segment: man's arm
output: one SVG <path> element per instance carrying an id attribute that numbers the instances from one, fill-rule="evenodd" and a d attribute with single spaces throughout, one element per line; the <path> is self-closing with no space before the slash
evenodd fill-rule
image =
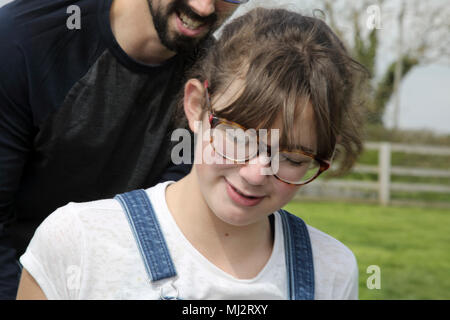
<path id="1" fill-rule="evenodd" d="M 28 101 L 27 73 L 23 56 L 20 47 L 7 35 L 9 31 L 6 27 L 5 12 L 1 11 L 0 16 L 0 36 L 4 41 L 0 46 L 0 299 L 15 299 L 18 282 L 19 269 L 16 259 L 16 252 L 12 244 L 11 235 L 8 231 L 8 227 L 14 222 L 14 199 L 20 184 L 23 170 L 32 146 L 33 129 L 32 116 Z"/>
<path id="2" fill-rule="evenodd" d="M 16 250 L 14 250 L 10 244 L 10 240 L 8 237 L 0 235 L 0 300 L 12 300 L 16 297 L 17 287 L 19 282 L 20 268 L 16 260 Z"/>
<path id="3" fill-rule="evenodd" d="M 13 204 L 15 195 L 18 189 L 23 170 L 30 148 L 31 143 L 27 142 L 29 136 L 28 131 L 21 121 L 14 116 L 14 112 L 10 111 L 13 106 L 8 102 L 5 102 L 4 94 L 0 79 L 0 285 L 0 299 L 14 299 L 17 288 L 19 268 L 16 261 L 16 251 L 13 247 L 10 233 L 8 231 L 8 227 L 13 223 L 15 218 Z"/>

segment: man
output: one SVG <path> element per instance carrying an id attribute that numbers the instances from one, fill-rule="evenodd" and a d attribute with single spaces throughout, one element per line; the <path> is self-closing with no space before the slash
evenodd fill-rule
<path id="1" fill-rule="evenodd" d="M 175 180 L 188 173 L 189 168 L 169 168 L 171 121 L 175 104 L 174 99 L 182 84 L 183 71 L 191 61 L 197 47 L 232 14 L 239 4 L 246 1 L 220 0 L 16 0 L 0 9 L 0 140 L 0 299 L 15 298 L 20 270 L 16 259 L 22 254 L 37 227 L 45 217 L 59 207 L 71 201 L 80 202 L 109 197 L 132 189 L 149 187 L 162 180 Z"/>

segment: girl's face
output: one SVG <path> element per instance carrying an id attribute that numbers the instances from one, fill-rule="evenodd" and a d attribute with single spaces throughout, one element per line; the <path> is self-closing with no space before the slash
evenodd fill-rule
<path id="1" fill-rule="evenodd" d="M 194 169 L 204 200 L 213 213 L 222 221 L 235 226 L 246 226 L 257 222 L 265 218 L 270 214 L 286 205 L 293 197 L 299 188 L 299 186 L 288 184 L 265 172 L 269 166 L 267 156 L 260 155 L 245 163 L 235 163 L 225 159 L 212 148 L 210 141 L 210 125 L 208 119 L 209 113 L 205 112 L 201 120 L 202 127 L 196 133 L 198 133 L 195 157 Z M 296 123 L 303 124 L 296 127 L 295 134 L 298 144 L 309 149 L 315 149 L 316 138 L 310 129 L 313 122 L 312 106 L 307 106 L 301 114 L 296 117 Z M 232 85 L 225 93 L 215 100 L 211 101 L 214 112 L 228 106 L 234 101 L 239 90 L 239 85 Z M 278 129 L 281 137 L 282 125 L 281 113 L 272 128 L 266 128 L 270 133 L 270 129 Z"/>

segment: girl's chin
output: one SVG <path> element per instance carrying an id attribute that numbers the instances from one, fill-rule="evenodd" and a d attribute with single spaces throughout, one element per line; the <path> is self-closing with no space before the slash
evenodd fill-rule
<path id="1" fill-rule="evenodd" d="M 216 217 L 228 225 L 235 227 L 244 227 L 252 224 L 256 221 L 250 220 L 249 221 L 249 217 L 241 214 L 227 214 L 215 213 Z"/>
<path id="2" fill-rule="evenodd" d="M 236 207 L 234 204 L 227 201 L 221 204 L 216 204 L 215 208 L 212 211 L 217 218 L 221 221 L 231 226 L 238 227 L 244 227 L 252 224 L 257 223 L 262 219 L 267 216 L 264 212 L 263 208 L 248 208 Z"/>

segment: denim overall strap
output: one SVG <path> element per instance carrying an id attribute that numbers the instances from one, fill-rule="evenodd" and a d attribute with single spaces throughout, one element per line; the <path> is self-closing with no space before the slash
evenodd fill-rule
<path id="1" fill-rule="evenodd" d="M 285 252 L 288 283 L 288 296 L 290 300 L 314 300 L 314 267 L 311 243 L 307 227 L 303 220 L 295 216 L 284 210 L 279 211 L 282 220 L 285 243 Z"/>
<path id="2" fill-rule="evenodd" d="M 176 276 L 176 271 L 163 235 L 149 198 L 144 190 L 135 190 L 133 191 L 117 195 L 115 199 L 119 201 L 125 212 L 136 241 L 145 266 L 146 271 L 152 282 L 155 281 Z"/>

